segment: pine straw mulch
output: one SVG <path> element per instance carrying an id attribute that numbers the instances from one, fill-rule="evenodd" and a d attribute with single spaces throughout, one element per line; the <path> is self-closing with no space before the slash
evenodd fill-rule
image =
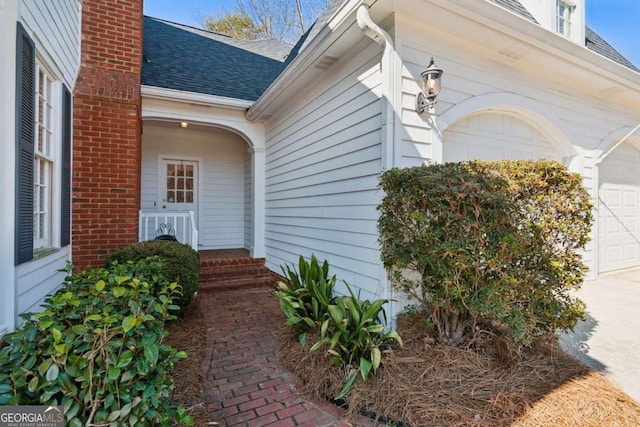
<path id="1" fill-rule="evenodd" d="M 166 330 L 170 333 L 165 339 L 165 343 L 179 350 L 187 352 L 188 358 L 179 361 L 173 374 L 174 388 L 172 400 L 178 403 L 186 408 L 186 412 L 194 418 L 196 427 L 209 425 L 208 413 L 204 400 L 202 386 L 205 380 L 201 365 L 205 352 L 207 332 L 207 325 L 196 294 L 191 301 L 183 318 L 167 323 Z"/>
<path id="2" fill-rule="evenodd" d="M 398 331 L 404 342 L 404 347 L 388 351 L 383 357 L 383 364 L 376 374 L 365 383 L 359 377 L 350 393 L 344 399 L 351 417 L 357 413 L 376 414 L 379 420 L 394 425 L 417 426 L 491 426 L 546 427 L 595 426 L 640 426 L 640 405 L 605 378 L 562 351 L 555 339 L 537 340 L 530 349 L 516 351 L 506 338 L 497 331 L 477 334 L 475 339 L 462 348 L 438 344 L 424 325 L 424 314 L 409 318 L 402 315 L 398 320 Z M 309 346 L 314 342 L 311 336 L 305 349 L 299 345 L 297 338 L 288 329 L 281 332 L 280 360 L 283 366 L 297 375 L 301 391 L 317 399 L 326 399 L 338 394 L 348 374 L 330 363 L 321 350 L 310 353 Z"/>

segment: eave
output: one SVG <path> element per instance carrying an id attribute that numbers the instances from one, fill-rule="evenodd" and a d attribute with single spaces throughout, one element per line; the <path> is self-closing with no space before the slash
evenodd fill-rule
<path id="1" fill-rule="evenodd" d="M 178 102 L 202 106 L 217 107 L 225 109 L 240 110 L 248 110 L 254 102 L 252 101 L 199 93 L 151 86 L 146 85 L 142 85 L 141 90 L 141 94 L 143 98 Z"/>

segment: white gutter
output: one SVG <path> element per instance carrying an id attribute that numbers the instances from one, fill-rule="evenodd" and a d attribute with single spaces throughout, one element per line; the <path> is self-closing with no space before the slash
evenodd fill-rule
<path id="1" fill-rule="evenodd" d="M 600 164 L 606 157 L 610 154 L 619 146 L 630 137 L 639 129 L 640 129 L 640 122 L 636 127 L 627 134 L 615 144 L 608 150 L 606 152 L 599 156 L 599 157 L 595 162 L 596 165 Z"/>
<path id="2" fill-rule="evenodd" d="M 157 87 L 153 86 L 141 85 L 141 95 L 146 98 L 153 99 L 179 101 L 199 105 L 209 106 L 213 105 L 231 109 L 246 110 L 254 104 L 254 101 L 205 94 Z"/>
<path id="3" fill-rule="evenodd" d="M 383 169 L 390 169 L 395 165 L 394 152 L 395 122 L 395 113 L 394 106 L 396 77 L 395 56 L 395 47 L 394 42 L 390 35 L 372 20 L 369 13 L 369 7 L 362 3 L 357 10 L 357 22 L 359 27 L 364 33 L 368 37 L 384 47 L 384 51 L 380 62 L 382 82 L 381 88 L 382 102 L 382 122 L 381 126 L 382 142 L 382 165 Z"/>

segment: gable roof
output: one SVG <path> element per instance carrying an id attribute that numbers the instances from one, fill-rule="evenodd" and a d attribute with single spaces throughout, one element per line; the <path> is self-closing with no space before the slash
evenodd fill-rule
<path id="1" fill-rule="evenodd" d="M 144 18 L 143 43 L 142 84 L 151 86 L 253 101 L 257 99 L 280 73 L 284 66 L 283 62 L 290 47 L 275 40 L 246 41 L 236 39 L 204 30 L 145 16 Z"/>
<path id="2" fill-rule="evenodd" d="M 585 45 L 588 49 L 605 57 L 619 64 L 629 68 L 635 71 L 640 71 L 637 67 L 616 50 L 594 31 L 587 26 L 585 28 Z M 534 23 L 539 24 L 537 21 L 518 0 L 491 0 L 492 2 L 525 18 Z"/>
<path id="3" fill-rule="evenodd" d="M 611 46 L 594 31 L 587 26 L 585 29 L 585 44 L 587 48 L 603 56 L 629 68 L 636 71 L 640 71 L 639 69 Z"/>
<path id="4" fill-rule="evenodd" d="M 539 24 L 539 23 L 530 13 L 520 2 L 519 0 L 491 0 L 492 2 L 501 6 L 506 9 L 511 11 L 529 20 L 534 23 Z"/>
<path id="5" fill-rule="evenodd" d="M 252 101 L 257 100 L 284 69 L 322 30 L 331 18 L 347 0 L 332 0 L 326 9 L 293 48 L 276 40 L 242 40 L 181 24 L 145 16 L 144 21 L 142 84 L 151 86 Z M 585 28 L 585 45 L 588 49 L 630 69 L 636 71 L 640 70 L 591 29 Z M 489 0 L 494 3 L 534 23 L 540 24 L 518 0 Z"/>

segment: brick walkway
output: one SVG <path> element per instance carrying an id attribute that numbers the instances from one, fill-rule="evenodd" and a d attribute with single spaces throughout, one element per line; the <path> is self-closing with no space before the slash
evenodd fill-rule
<path id="1" fill-rule="evenodd" d="M 209 322 L 207 342 L 207 352 L 203 361 L 203 370 L 207 372 L 205 388 L 207 405 L 211 419 L 223 426 L 283 426 L 375 426 L 374 422 L 366 417 L 349 423 L 342 410 L 326 402 L 313 402 L 295 391 L 295 377 L 280 369 L 277 355 L 278 343 L 275 333 L 284 320 L 278 302 L 269 289 L 241 289 L 200 293 L 203 310 Z"/>

